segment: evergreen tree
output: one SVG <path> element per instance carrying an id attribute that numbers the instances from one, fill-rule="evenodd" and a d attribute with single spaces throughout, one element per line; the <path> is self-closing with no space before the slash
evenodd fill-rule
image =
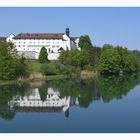
<path id="1" fill-rule="evenodd" d="M 42 47 L 39 55 L 39 62 L 42 63 L 48 62 L 48 56 L 47 51 L 45 47 Z"/>

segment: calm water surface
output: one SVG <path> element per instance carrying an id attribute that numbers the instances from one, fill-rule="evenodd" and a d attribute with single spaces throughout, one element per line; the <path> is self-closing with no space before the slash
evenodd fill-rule
<path id="1" fill-rule="evenodd" d="M 92 79 L 88 80 L 66 80 L 52 81 L 41 83 L 32 83 L 20 85 L 12 85 L 0 86 L 0 132 L 22 132 L 26 133 L 31 132 L 41 132 L 45 133 L 50 132 L 87 132 L 91 133 L 98 132 L 140 132 L 140 80 L 139 76 L 133 75 L 126 77 L 103 77 L 96 80 Z"/>

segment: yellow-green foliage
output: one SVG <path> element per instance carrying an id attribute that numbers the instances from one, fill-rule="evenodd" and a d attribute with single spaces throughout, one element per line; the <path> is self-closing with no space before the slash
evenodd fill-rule
<path id="1" fill-rule="evenodd" d="M 26 60 L 27 68 L 29 73 L 37 73 L 41 72 L 41 70 L 42 64 L 40 63 L 36 60 Z"/>

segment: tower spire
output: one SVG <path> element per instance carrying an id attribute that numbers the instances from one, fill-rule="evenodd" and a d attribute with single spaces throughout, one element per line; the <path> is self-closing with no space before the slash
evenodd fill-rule
<path id="1" fill-rule="evenodd" d="M 69 38 L 70 33 L 70 29 L 67 27 L 65 31 L 66 34 Z"/>

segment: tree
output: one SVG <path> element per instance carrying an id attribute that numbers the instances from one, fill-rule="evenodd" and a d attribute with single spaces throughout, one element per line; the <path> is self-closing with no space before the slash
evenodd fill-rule
<path id="1" fill-rule="evenodd" d="M 68 50 L 66 51 L 62 50 L 59 57 L 59 61 L 64 64 L 65 64 L 65 60 L 67 59 L 69 51 Z"/>
<path id="2" fill-rule="evenodd" d="M 87 35 L 83 35 L 85 36 L 80 36 L 78 46 L 82 49 L 88 50 L 88 49 L 92 48 L 92 44 L 89 36 Z"/>
<path id="3" fill-rule="evenodd" d="M 60 57 L 59 58 L 60 62 L 64 64 L 65 65 L 70 65 L 81 68 L 82 69 L 93 70 L 94 67 L 97 66 L 101 52 L 101 48 L 97 47 L 92 47 L 87 50 L 85 49 L 81 49 L 81 51 L 77 50 L 63 51 L 60 53 Z"/>
<path id="4" fill-rule="evenodd" d="M 99 93 L 103 100 L 103 102 L 109 102 L 114 99 L 117 99 L 118 100 L 122 98 L 122 97 L 127 95 L 131 89 L 132 89 L 137 85 L 138 85 L 140 81 L 139 77 L 137 77 L 137 74 L 128 74 L 130 75 L 120 76 L 105 76 L 99 77 L 98 82 L 97 80 L 98 89 Z"/>
<path id="5" fill-rule="evenodd" d="M 12 120 L 16 114 L 16 105 L 15 103 L 13 107 L 10 106 L 10 101 L 14 100 L 12 99 L 18 99 L 16 98 L 21 96 L 22 97 L 26 95 L 30 89 L 31 88 L 29 84 L 25 83 L 27 84 L 17 84 L 5 85 L 1 85 L 0 88 L 0 117 L 6 120 Z"/>
<path id="6" fill-rule="evenodd" d="M 42 47 L 39 55 L 39 62 L 42 63 L 48 62 L 48 56 L 47 51 L 45 47 Z"/>
<path id="7" fill-rule="evenodd" d="M 113 73 L 117 73 L 119 70 L 119 55 L 118 55 L 116 50 L 112 48 L 108 49 L 107 49 L 102 52 L 101 57 L 99 63 L 99 65 L 101 72 Z"/>
<path id="8" fill-rule="evenodd" d="M 103 51 L 107 49 L 109 49 L 113 48 L 113 45 L 109 44 L 104 44 L 102 50 Z"/>
<path id="9" fill-rule="evenodd" d="M 133 50 L 132 52 L 135 56 L 138 66 L 139 71 L 140 69 L 140 51 L 136 50 Z"/>
<path id="10" fill-rule="evenodd" d="M 46 100 L 48 92 L 48 88 L 46 83 L 43 83 L 41 87 L 39 87 L 39 92 L 41 100 L 44 101 Z"/>
<path id="11" fill-rule="evenodd" d="M 16 115 L 16 111 L 13 109 L 9 109 L 11 108 L 7 105 L 5 106 L 0 106 L 0 117 L 4 119 L 4 120 L 8 120 L 8 121 L 12 120 L 15 116 Z"/>
<path id="12" fill-rule="evenodd" d="M 12 43 L 0 42 L 0 79 L 2 79 L 7 80 L 16 78 L 16 71 L 19 64 L 19 56 L 18 58 L 17 53 L 16 51 L 13 44 Z"/>
<path id="13" fill-rule="evenodd" d="M 60 62 L 66 65 L 80 66 L 81 62 L 81 51 L 77 50 L 72 50 L 70 51 L 63 51 L 60 53 L 60 57 L 59 58 Z"/>
<path id="14" fill-rule="evenodd" d="M 88 65 L 89 65 L 95 68 L 98 64 L 98 63 L 100 56 L 101 52 L 101 48 L 95 46 L 93 47 L 88 51 L 87 50 L 88 54 L 87 58 L 84 59 L 87 59 L 88 63 L 87 61 Z"/>
<path id="15" fill-rule="evenodd" d="M 27 66 L 25 62 L 26 59 L 22 56 L 23 57 L 19 58 L 19 65 L 17 67 L 16 71 L 16 75 L 20 77 L 24 77 L 28 75 L 27 68 Z"/>
<path id="16" fill-rule="evenodd" d="M 133 53 L 127 50 L 127 49 L 120 46 L 116 46 L 118 47 L 107 47 L 103 47 L 99 62 L 99 67 L 100 71 L 104 73 L 104 72 L 108 73 L 119 74 L 120 72 L 123 73 L 128 73 L 133 72 L 137 70 L 137 62 Z"/>

